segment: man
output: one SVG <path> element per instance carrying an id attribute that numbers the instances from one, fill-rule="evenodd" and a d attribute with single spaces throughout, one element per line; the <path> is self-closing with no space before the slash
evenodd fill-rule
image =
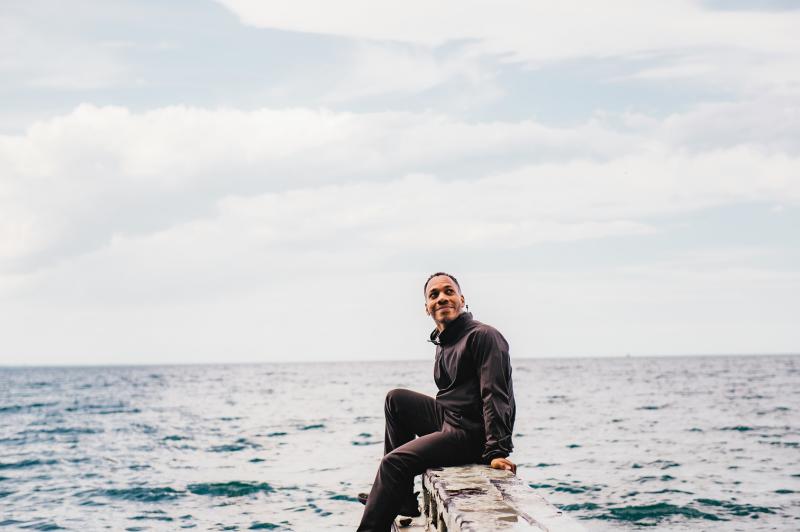
<path id="1" fill-rule="evenodd" d="M 358 531 L 386 532 L 397 515 L 420 516 L 413 488 L 413 478 L 430 467 L 455 465 L 477 462 L 489 464 L 494 468 L 516 472 L 516 465 L 507 459 L 513 447 L 511 438 L 515 416 L 515 407 L 507 342 L 497 330 L 473 319 L 471 313 L 465 311 L 465 300 L 456 277 L 443 272 L 437 272 L 429 277 L 424 286 L 426 313 L 432 317 L 436 326 L 429 339 L 436 345 L 434 377 L 439 390 L 435 399 L 409 390 L 395 389 L 387 393 L 385 405 L 386 425 L 383 457 L 370 494 L 363 501 L 366 505 Z"/>

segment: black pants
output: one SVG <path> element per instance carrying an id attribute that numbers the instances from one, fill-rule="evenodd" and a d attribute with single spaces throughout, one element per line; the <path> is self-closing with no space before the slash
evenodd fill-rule
<path id="1" fill-rule="evenodd" d="M 386 395 L 385 412 L 386 423 L 384 453 L 359 526 L 358 532 L 388 532 L 403 502 L 413 497 L 413 481 L 415 476 L 422 473 L 429 467 L 458 465 L 478 461 L 483 447 L 483 434 L 471 433 L 444 422 L 444 410 L 429 396 L 403 389 L 394 389 Z"/>

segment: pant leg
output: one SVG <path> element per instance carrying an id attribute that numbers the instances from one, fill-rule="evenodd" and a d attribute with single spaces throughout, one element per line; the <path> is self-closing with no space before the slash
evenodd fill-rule
<path id="1" fill-rule="evenodd" d="M 413 483 L 413 478 L 430 467 L 457 465 L 474 462 L 479 459 L 482 448 L 482 440 L 478 435 L 469 433 L 446 424 L 441 431 L 431 433 L 412 440 L 391 451 L 383 457 L 365 508 L 358 532 L 388 532 L 398 512 L 409 485 Z"/>
<path id="2" fill-rule="evenodd" d="M 432 397 L 405 389 L 394 389 L 387 393 L 385 404 L 385 429 L 384 454 L 388 454 L 393 450 L 412 440 L 417 436 L 421 436 L 441 430 L 444 420 L 444 414 L 443 410 Z"/>

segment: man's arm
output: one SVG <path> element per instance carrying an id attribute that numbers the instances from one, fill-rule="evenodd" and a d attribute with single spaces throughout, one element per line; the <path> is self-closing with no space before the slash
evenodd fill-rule
<path id="1" fill-rule="evenodd" d="M 506 459 L 513 449 L 512 437 L 514 418 L 514 404 L 510 361 L 508 344 L 499 332 L 491 328 L 477 333 L 475 346 L 485 429 L 485 440 L 482 461 L 496 468 L 515 470 L 516 466 Z"/>

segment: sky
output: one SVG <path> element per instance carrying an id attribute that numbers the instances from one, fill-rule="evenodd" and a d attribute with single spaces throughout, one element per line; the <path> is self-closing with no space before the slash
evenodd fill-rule
<path id="1" fill-rule="evenodd" d="M 498 328 L 510 342 L 512 357 L 620 356 L 799 353 L 800 349 L 800 42 L 800 4 L 793 0 L 635 0 L 536 2 L 510 0 L 373 2 L 364 0 L 271 2 L 254 0 L 82 1 L 5 0 L 0 7 L 0 365 L 133 364 L 428 359 L 434 352 L 426 337 L 434 325 L 424 313 L 423 282 L 435 270 L 456 274 L 475 318 Z"/>

